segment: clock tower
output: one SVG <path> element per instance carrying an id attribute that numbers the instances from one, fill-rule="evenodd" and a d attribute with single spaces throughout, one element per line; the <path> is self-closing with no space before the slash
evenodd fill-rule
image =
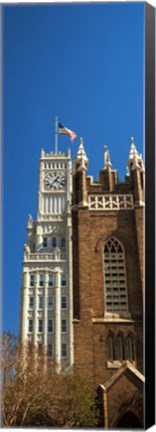
<path id="1" fill-rule="evenodd" d="M 73 338 L 72 325 L 73 311 L 72 288 L 72 224 L 71 219 L 72 167 L 70 153 L 69 149 L 66 154 L 60 152 L 56 153 L 46 153 L 42 148 L 39 166 L 38 205 L 37 218 L 35 222 L 29 214 L 27 230 L 28 234 L 27 241 L 24 247 L 24 253 L 21 296 L 21 321 L 20 330 L 22 343 L 27 342 L 37 347 L 40 353 L 42 351 L 51 358 L 56 366 L 58 371 L 71 368 L 73 364 Z"/>

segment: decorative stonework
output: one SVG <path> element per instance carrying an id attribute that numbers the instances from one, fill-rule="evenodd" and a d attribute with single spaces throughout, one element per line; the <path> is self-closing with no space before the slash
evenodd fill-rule
<path id="1" fill-rule="evenodd" d="M 59 253 L 59 255 L 57 251 L 53 253 L 43 253 L 45 254 L 39 253 L 35 254 L 35 253 L 29 255 L 27 259 L 29 259 L 29 261 L 41 261 L 45 262 L 50 261 L 63 261 L 67 259 L 66 254 L 64 253 Z"/>
<path id="2" fill-rule="evenodd" d="M 39 219 L 37 220 L 42 220 L 43 223 L 43 221 L 50 222 L 48 221 L 58 222 L 62 222 L 64 221 L 63 214 L 58 214 L 60 215 L 54 214 L 39 214 Z"/>
<path id="3" fill-rule="evenodd" d="M 78 160 L 82 162 L 83 161 L 88 161 L 88 158 L 87 158 L 85 150 L 83 144 L 83 138 L 80 138 L 80 143 L 76 158 L 76 160 Z"/>
<path id="4" fill-rule="evenodd" d="M 134 208 L 133 201 L 133 196 L 131 195 L 90 195 L 89 198 L 89 209 L 92 210 L 130 210 Z"/>
<path id="5" fill-rule="evenodd" d="M 111 163 L 109 151 L 108 152 L 107 146 L 104 146 L 104 167 L 105 169 L 112 166 L 112 163 Z"/>

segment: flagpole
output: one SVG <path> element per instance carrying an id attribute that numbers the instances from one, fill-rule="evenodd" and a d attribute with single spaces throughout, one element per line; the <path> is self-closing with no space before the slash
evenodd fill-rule
<path id="1" fill-rule="evenodd" d="M 55 120 L 55 154 L 57 154 L 58 150 L 58 118 L 56 115 Z"/>

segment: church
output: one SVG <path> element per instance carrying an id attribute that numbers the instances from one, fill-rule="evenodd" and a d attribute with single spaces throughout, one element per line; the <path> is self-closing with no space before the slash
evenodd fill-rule
<path id="1" fill-rule="evenodd" d="M 108 149 L 104 146 L 104 165 L 99 174 L 98 180 L 94 181 L 92 177 L 87 175 L 88 161 L 83 142 L 81 137 L 73 168 L 69 149 L 65 154 L 58 152 L 45 153 L 42 148 L 39 166 L 38 208 L 36 221 L 29 214 L 27 229 L 28 235 L 24 250 L 21 296 L 21 313 L 20 334 L 22 343 L 33 343 L 39 351 L 46 350 L 49 357 L 53 359 L 58 372 L 75 370 L 84 375 L 97 389 L 98 401 L 101 412 L 101 428 L 143 428 L 143 400 L 144 378 L 143 350 L 144 270 L 143 253 L 144 181 L 145 172 L 142 156 L 138 154 L 133 138 L 131 138 L 125 181 L 119 181 L 117 170 L 113 169 Z"/>
<path id="2" fill-rule="evenodd" d="M 144 382 L 143 371 L 143 249 L 144 167 L 141 155 L 137 151 L 132 137 L 125 182 L 119 182 L 117 170 L 112 170 L 110 157 L 108 149 L 104 146 L 104 168 L 100 171 L 98 181 L 94 182 L 92 177 L 87 176 L 88 159 L 81 140 L 75 163 L 73 177 L 72 221 L 73 233 L 73 263 L 74 333 L 74 361 L 76 369 L 84 373 L 89 379 L 97 384 L 102 406 L 103 416 L 103 424 L 106 429 L 123 427 L 134 428 L 143 427 L 143 386 Z"/>

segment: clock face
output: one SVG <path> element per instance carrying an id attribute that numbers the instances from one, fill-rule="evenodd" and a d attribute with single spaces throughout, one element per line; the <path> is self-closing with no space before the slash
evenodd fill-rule
<path id="1" fill-rule="evenodd" d="M 60 173 L 50 173 L 46 175 L 45 180 L 45 184 L 48 189 L 61 189 L 65 186 L 66 180 L 66 176 Z"/>

